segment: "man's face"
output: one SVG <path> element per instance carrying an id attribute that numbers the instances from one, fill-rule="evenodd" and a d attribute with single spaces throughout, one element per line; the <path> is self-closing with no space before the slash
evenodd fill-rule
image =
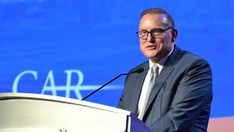
<path id="1" fill-rule="evenodd" d="M 156 31 L 161 31 L 159 29 L 163 30 L 167 29 L 168 29 L 168 30 L 164 31 L 159 34 L 155 36 L 154 36 L 150 33 L 149 32 L 148 36 L 143 38 L 142 36 L 140 39 L 140 49 L 143 54 L 148 58 L 152 60 L 152 61 L 156 63 L 170 52 L 174 45 L 172 41 L 172 29 L 169 29 L 167 28 L 170 28 L 167 23 L 168 22 L 167 19 L 166 15 L 162 14 L 146 14 L 141 18 L 139 26 L 139 31 L 145 32 Z"/>

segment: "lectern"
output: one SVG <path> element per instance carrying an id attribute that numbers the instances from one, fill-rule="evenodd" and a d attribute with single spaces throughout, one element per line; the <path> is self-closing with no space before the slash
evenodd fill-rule
<path id="1" fill-rule="evenodd" d="M 0 93 L 0 132 L 150 132 L 151 130 L 135 116 L 131 112 L 112 107 L 94 103 L 86 101 L 82 101 L 68 98 L 51 96 L 47 95 L 32 94 L 20 93 Z"/>

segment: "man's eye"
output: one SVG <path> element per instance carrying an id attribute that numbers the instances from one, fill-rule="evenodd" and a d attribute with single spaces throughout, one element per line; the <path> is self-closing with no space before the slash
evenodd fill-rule
<path id="1" fill-rule="evenodd" d="M 156 31 L 151 32 L 154 34 L 158 34 L 160 32 Z"/>
<path id="2" fill-rule="evenodd" d="M 164 31 L 162 30 L 159 29 L 152 31 L 154 34 L 162 33 Z"/>
<path id="3" fill-rule="evenodd" d="M 142 31 L 141 33 L 142 35 L 146 35 L 148 33 L 146 31 Z"/>

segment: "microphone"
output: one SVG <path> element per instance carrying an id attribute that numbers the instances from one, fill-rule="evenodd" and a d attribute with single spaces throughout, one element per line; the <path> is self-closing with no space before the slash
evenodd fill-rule
<path id="1" fill-rule="evenodd" d="M 135 73 L 141 73 L 145 70 L 143 68 L 140 68 L 136 69 L 127 73 L 124 73 L 120 74 L 114 78 L 103 85 L 94 91 L 83 98 L 80 100 L 83 100 L 87 99 L 87 98 L 95 93 L 103 88 L 107 85 L 109 84 L 120 77 L 120 76 L 127 75 Z"/>

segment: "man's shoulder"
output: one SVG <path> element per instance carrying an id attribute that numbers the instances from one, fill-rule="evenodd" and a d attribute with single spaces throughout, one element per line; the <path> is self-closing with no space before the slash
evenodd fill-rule
<path id="1" fill-rule="evenodd" d="M 176 45 L 175 44 L 175 48 L 172 54 L 172 58 L 176 58 L 179 57 L 179 60 L 183 60 L 183 61 L 185 60 L 189 62 L 192 61 L 199 60 L 207 62 L 204 58 L 197 54 L 190 51 L 189 51 L 182 49 Z"/>
<path id="2" fill-rule="evenodd" d="M 189 51 L 184 50 L 180 50 L 180 56 L 176 63 L 173 64 L 181 68 L 184 67 L 189 67 L 200 66 L 204 65 L 202 66 L 206 66 L 210 67 L 210 65 L 208 61 L 204 58 L 199 55 Z"/>
<path id="3" fill-rule="evenodd" d="M 184 54 L 181 56 L 182 61 L 181 59 L 181 61 L 190 62 L 197 61 L 201 61 L 205 63 L 208 63 L 206 59 L 199 55 L 189 51 L 183 50 L 180 51 Z"/>

